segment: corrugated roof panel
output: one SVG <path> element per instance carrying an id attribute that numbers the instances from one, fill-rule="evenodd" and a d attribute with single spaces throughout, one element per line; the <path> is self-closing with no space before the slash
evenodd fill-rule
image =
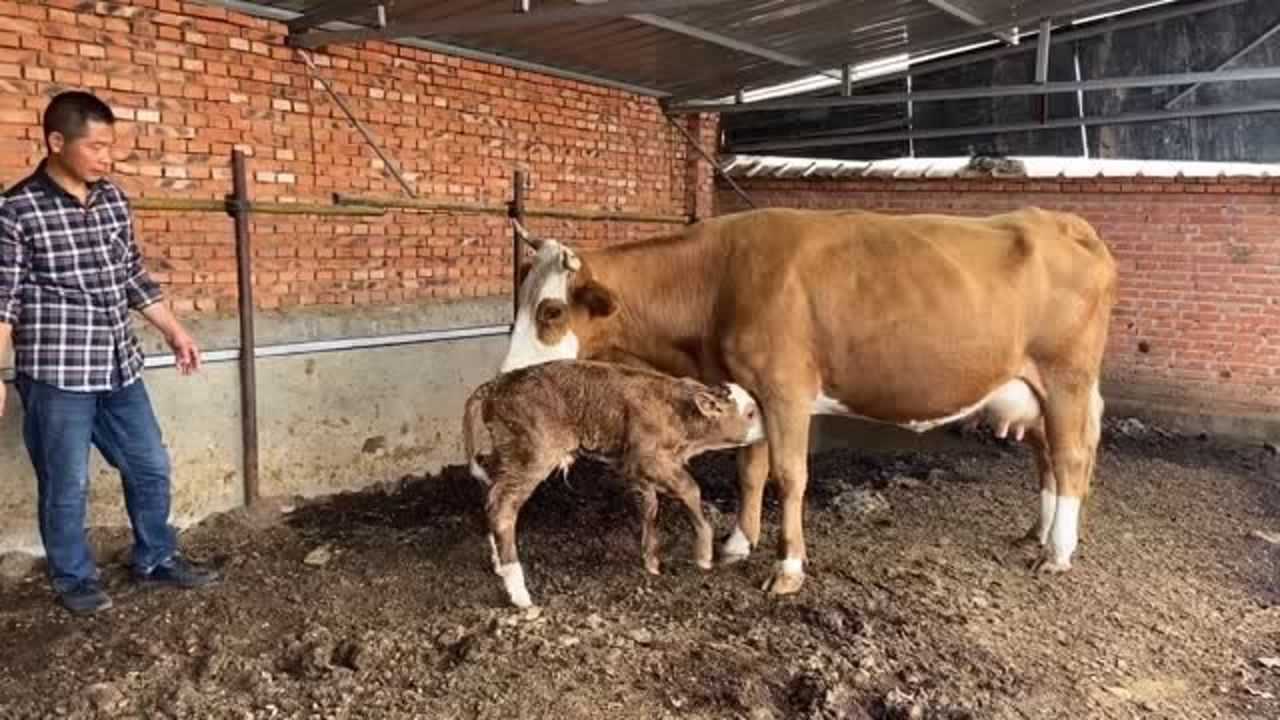
<path id="1" fill-rule="evenodd" d="M 924 0 L 728 0 L 683 10 L 658 12 L 661 17 L 692 28 L 701 38 L 644 22 L 643 16 L 582 19 L 517 31 L 421 36 L 427 40 L 652 89 L 685 98 L 729 96 L 741 88 L 759 87 L 840 67 L 844 63 L 872 62 L 911 49 L 937 50 L 967 44 L 984 35 L 970 24 Z M 1075 8 L 1097 12 L 1100 1 L 1119 6 L 1140 4 L 1143 0 L 975 0 L 952 0 L 974 16 L 990 22 L 1007 23 L 1017 14 L 1025 18 L 1068 14 Z M 513 11 L 510 0 L 402 1 L 388 5 L 388 23 L 392 27 L 407 20 L 441 21 L 467 17 L 509 17 Z M 301 12 L 326 5 L 332 0 L 261 0 L 255 4 Z M 533 0 L 531 13 L 587 7 L 573 0 Z M 349 19 L 358 25 L 371 26 L 373 2 L 356 9 Z M 773 52 L 814 63 L 810 67 L 782 61 Z"/>

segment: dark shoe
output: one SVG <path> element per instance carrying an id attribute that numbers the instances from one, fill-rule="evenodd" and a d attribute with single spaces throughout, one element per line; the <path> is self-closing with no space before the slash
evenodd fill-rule
<path id="1" fill-rule="evenodd" d="M 132 576 L 135 582 L 146 585 L 165 585 L 186 588 L 192 588 L 204 586 L 219 580 L 220 576 L 217 571 L 199 569 L 179 556 L 175 556 L 169 560 L 156 567 L 149 573 L 141 573 L 134 569 Z"/>
<path id="2" fill-rule="evenodd" d="M 75 615 L 88 615 L 111 608 L 113 604 L 110 598 L 95 581 L 85 581 L 71 589 L 59 594 L 59 602 Z"/>

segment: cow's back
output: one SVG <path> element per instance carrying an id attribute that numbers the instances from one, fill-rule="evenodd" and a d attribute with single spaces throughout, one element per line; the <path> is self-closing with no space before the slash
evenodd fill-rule
<path id="1" fill-rule="evenodd" d="M 1063 349 L 1101 300 L 1109 302 L 1116 276 L 1111 254 L 1089 225 L 1075 215 L 1030 208 L 983 218 L 922 214 L 897 216 L 872 212 L 771 209 L 725 216 L 702 230 L 726 245 L 727 269 L 719 291 L 717 324 L 725 354 L 767 354 L 785 363 L 788 354 L 796 355 L 796 372 L 818 372 L 824 392 L 835 393 L 868 414 L 893 416 L 898 408 L 914 414 L 943 411 L 972 401 L 973 387 L 992 387 L 1018 372 L 1029 354 L 1050 355 Z"/>

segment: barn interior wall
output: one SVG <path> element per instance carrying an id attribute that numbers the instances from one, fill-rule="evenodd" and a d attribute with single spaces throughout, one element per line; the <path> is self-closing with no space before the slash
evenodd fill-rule
<path id="1" fill-rule="evenodd" d="M 108 101 L 118 115 L 115 179 L 132 198 L 222 199 L 230 192 L 232 148 L 246 152 L 253 200 L 330 204 L 334 192 L 395 198 L 406 196 L 375 153 L 284 42 L 285 25 L 209 6 L 165 0 L 89 3 L 78 0 L 0 1 L 0 187 L 10 187 L 29 173 L 44 153 L 38 119 L 51 94 L 64 89 L 89 89 Z M 714 201 L 709 167 L 695 157 L 652 98 L 397 45 L 373 43 L 314 53 L 314 63 L 425 200 L 501 203 L 511 199 L 513 171 L 529 171 L 529 204 L 667 215 L 709 214 Z M 380 217 L 255 216 L 251 223 L 260 344 L 369 336 L 510 321 L 511 233 L 500 215 L 392 211 Z M 501 336 L 403 347 L 260 360 L 258 374 L 263 494 L 308 494 L 390 480 L 460 461 L 457 422 L 465 392 L 493 372 L 504 346 Z M 158 368 L 147 375 L 174 458 L 175 517 L 186 522 L 241 501 L 238 373 L 226 362 L 188 379 Z M 134 222 L 147 265 L 207 351 L 237 348 L 235 245 L 231 220 L 221 213 L 139 211 Z M 0 547 L 35 544 L 35 482 L 21 443 L 20 405 L 12 392 L 0 430 Z M 665 225 L 531 218 L 529 228 L 588 248 L 665 230 Z M 95 452 L 90 524 L 117 525 L 126 522 L 118 485 Z M 717 136 L 714 117 L 685 119 L 708 148 Z M 134 322 L 151 352 L 163 346 L 141 319 Z"/>
<path id="2" fill-rule="evenodd" d="M 1280 181 L 1239 179 L 1032 180 L 821 180 L 737 179 L 757 205 L 823 208 L 859 208 L 893 213 L 940 212 L 977 216 L 1031 206 L 1076 212 L 1094 224 L 1119 261 L 1120 291 L 1110 330 L 1103 386 L 1111 411 L 1151 415 L 1184 426 L 1253 437 L 1280 438 L 1280 298 Z M 718 186 L 717 204 L 721 214 L 745 208 L 731 188 Z"/>

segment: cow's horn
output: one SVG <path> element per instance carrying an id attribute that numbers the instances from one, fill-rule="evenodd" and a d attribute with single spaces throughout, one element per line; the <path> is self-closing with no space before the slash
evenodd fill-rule
<path id="1" fill-rule="evenodd" d="M 510 221 L 515 231 L 522 241 L 527 244 L 536 251 L 542 247 L 543 241 L 534 238 L 517 218 L 511 216 Z"/>

